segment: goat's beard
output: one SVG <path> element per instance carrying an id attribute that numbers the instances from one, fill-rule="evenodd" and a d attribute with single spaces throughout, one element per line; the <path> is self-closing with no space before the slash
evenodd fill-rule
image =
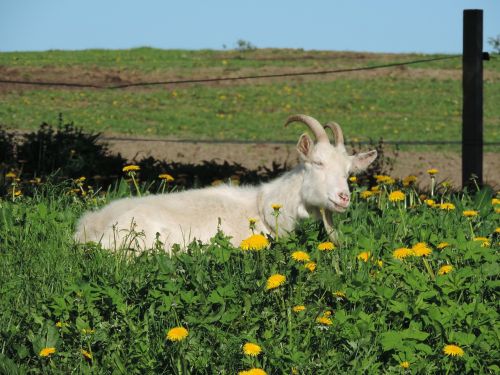
<path id="1" fill-rule="evenodd" d="M 320 210 L 323 223 L 328 236 L 333 243 L 337 244 L 338 242 L 338 237 L 336 232 L 334 228 L 333 227 L 333 222 L 332 218 L 333 212 L 327 209 L 322 209 Z"/>

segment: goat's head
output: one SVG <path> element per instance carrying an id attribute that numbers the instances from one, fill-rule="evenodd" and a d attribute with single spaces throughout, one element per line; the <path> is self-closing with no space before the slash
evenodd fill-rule
<path id="1" fill-rule="evenodd" d="M 304 115 L 289 116 L 285 126 L 292 122 L 298 121 L 307 125 L 313 133 L 316 139 L 316 143 L 305 133 L 301 135 L 297 145 L 297 149 L 305 168 L 305 174 L 301 192 L 302 197 L 307 205 L 339 212 L 345 211 L 350 202 L 350 193 L 348 183 L 349 174 L 359 172 L 367 168 L 377 158 L 377 150 L 352 155 L 348 155 L 345 148 L 342 130 L 339 125 L 333 122 L 326 124 L 325 128 L 314 118 Z M 334 137 L 333 145 L 330 141 L 324 128 L 332 129 Z"/>

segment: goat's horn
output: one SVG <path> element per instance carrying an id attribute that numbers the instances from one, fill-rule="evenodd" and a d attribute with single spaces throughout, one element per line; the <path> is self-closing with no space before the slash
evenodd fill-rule
<path id="1" fill-rule="evenodd" d="M 320 123 L 315 119 L 306 115 L 301 114 L 297 115 L 293 115 L 288 118 L 285 124 L 285 126 L 292 122 L 298 121 L 308 125 L 308 126 L 315 136 L 318 143 L 325 143 L 323 142 L 329 143 L 328 135 Z"/>
<path id="2" fill-rule="evenodd" d="M 334 143 L 335 146 L 342 145 L 344 145 L 344 139 L 342 130 L 340 126 L 340 125 L 335 122 L 329 122 L 325 125 L 325 129 L 328 127 L 332 132 L 335 138 Z"/>

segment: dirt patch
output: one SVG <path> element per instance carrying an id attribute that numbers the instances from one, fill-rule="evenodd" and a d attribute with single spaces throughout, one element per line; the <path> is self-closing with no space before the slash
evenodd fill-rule
<path id="1" fill-rule="evenodd" d="M 184 142 L 168 141 L 149 141 L 145 139 L 139 140 L 131 138 L 118 140 L 106 140 L 112 152 L 120 152 L 127 160 L 139 159 L 150 156 L 160 160 L 197 164 L 206 160 L 211 161 L 237 163 L 247 168 L 254 169 L 258 167 L 271 167 L 273 163 L 286 164 L 291 167 L 297 163 L 298 159 L 294 144 L 283 144 L 225 143 Z M 390 174 L 395 177 L 400 178 L 413 174 L 417 176 L 422 186 L 429 186 L 429 178 L 425 170 L 431 168 L 439 168 L 438 181 L 450 181 L 453 186 L 461 186 L 461 157 L 458 153 L 426 152 L 399 152 L 397 157 L 389 151 L 388 156 L 394 160 Z M 500 153 L 484 153 L 483 173 L 484 181 L 496 189 L 500 189 Z"/>

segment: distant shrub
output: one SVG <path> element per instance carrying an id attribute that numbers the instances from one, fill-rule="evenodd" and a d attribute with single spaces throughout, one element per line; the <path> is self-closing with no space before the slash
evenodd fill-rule
<path id="1" fill-rule="evenodd" d="M 236 50 L 241 51 L 253 51 L 257 49 L 257 47 L 250 42 L 242 39 L 239 39 L 236 43 L 237 45 Z"/>
<path id="2" fill-rule="evenodd" d="M 491 37 L 488 39 L 488 43 L 490 44 L 492 48 L 495 53 L 500 54 L 500 35 L 495 36 L 497 37 Z"/>
<path id="3" fill-rule="evenodd" d="M 41 176 L 56 172 L 65 177 L 76 178 L 82 175 L 91 176 L 106 174 L 113 170 L 118 172 L 126 161 L 119 155 L 111 155 L 105 143 L 98 142 L 99 133 L 85 133 L 82 128 L 77 127 L 71 122 L 65 124 L 61 115 L 56 128 L 45 122 L 41 124 L 37 132 L 25 134 L 17 150 L 17 161 L 23 165 L 23 172 L 34 175 Z"/>

